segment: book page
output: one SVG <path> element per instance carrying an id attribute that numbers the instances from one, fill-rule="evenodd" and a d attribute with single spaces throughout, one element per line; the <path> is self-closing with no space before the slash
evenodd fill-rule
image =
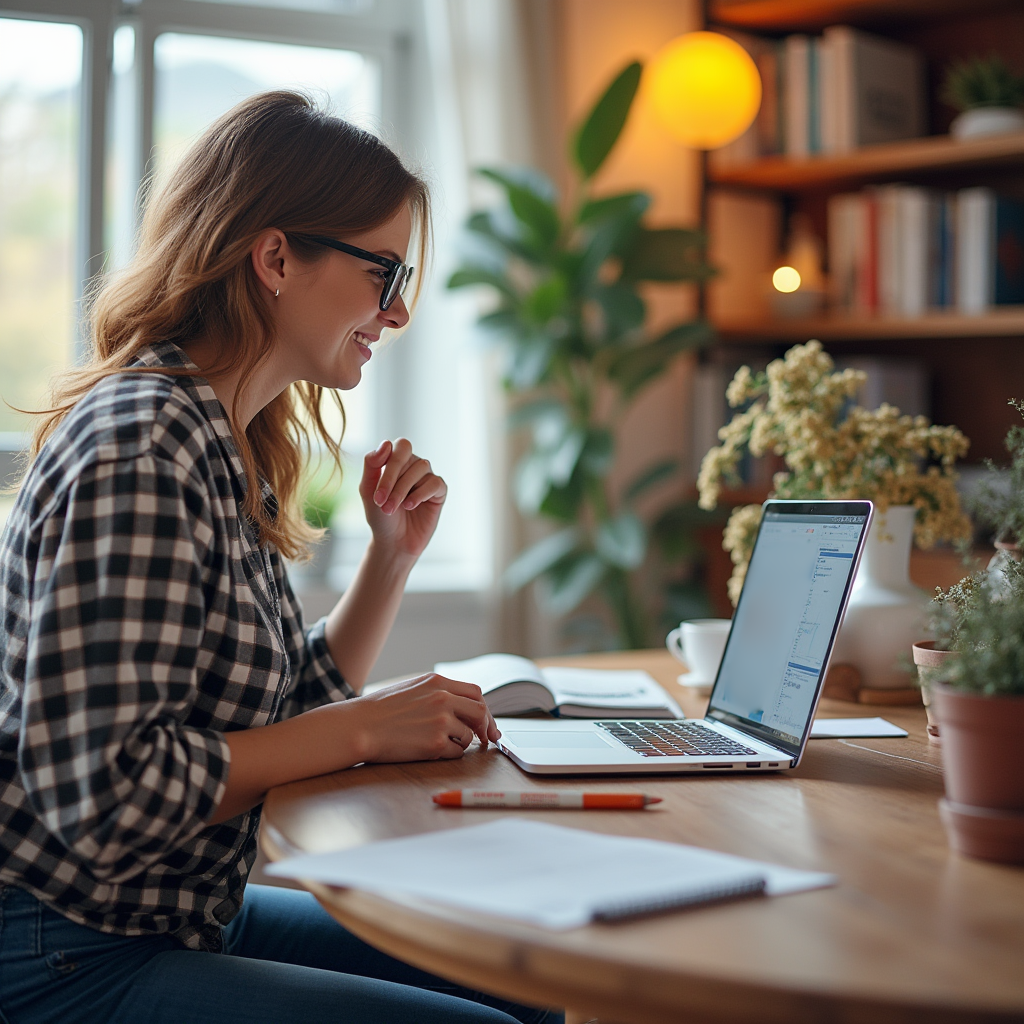
<path id="1" fill-rule="evenodd" d="M 480 686 L 484 694 L 506 684 L 524 681 L 531 682 L 544 686 L 545 682 L 541 671 L 533 662 L 526 658 L 509 654 L 495 653 L 461 661 L 437 663 L 433 668 L 436 673 L 450 679 L 472 683 Z"/>
<path id="2" fill-rule="evenodd" d="M 670 707 L 671 703 L 667 695 L 648 673 L 638 670 L 607 670 L 564 667 L 547 667 L 540 671 L 558 706 L 565 704 L 603 708 L 634 708 L 638 710 Z"/>

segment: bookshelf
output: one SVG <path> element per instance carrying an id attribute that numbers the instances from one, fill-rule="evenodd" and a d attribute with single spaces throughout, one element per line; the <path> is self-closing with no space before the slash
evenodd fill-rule
<path id="1" fill-rule="evenodd" d="M 769 156 L 747 164 L 709 169 L 709 182 L 714 185 L 792 192 L 842 187 L 899 177 L 923 178 L 937 174 L 965 173 L 1024 166 L 1024 131 L 963 141 L 945 136 L 932 136 L 893 144 L 869 146 L 842 156 L 814 156 L 802 159 Z"/>
<path id="2" fill-rule="evenodd" d="M 815 31 L 831 24 L 842 23 L 873 28 L 923 20 L 931 21 L 962 15 L 965 10 L 975 15 L 1019 9 L 1019 0 L 974 0 L 967 6 L 960 0 L 710 0 L 708 7 L 708 23 L 762 32 Z"/>
<path id="3" fill-rule="evenodd" d="M 813 337 L 823 342 L 866 341 L 876 340 L 897 342 L 904 339 L 977 338 L 1024 338 L 1024 306 L 1006 306 L 974 317 L 954 312 L 939 311 L 912 318 L 881 317 L 825 316 L 808 319 L 775 319 L 719 320 L 715 326 L 721 341 L 801 342 Z"/>
<path id="4" fill-rule="evenodd" d="M 708 0 L 708 27 L 731 28 L 772 39 L 796 32 L 817 33 L 829 25 L 848 24 L 911 45 L 923 55 L 927 68 L 930 136 L 863 148 L 848 153 L 798 158 L 768 156 L 745 163 L 708 163 L 709 204 L 721 197 L 738 204 L 730 217 L 711 218 L 712 247 L 734 254 L 732 283 L 715 298 L 713 283 L 708 306 L 722 349 L 758 350 L 771 359 L 791 345 L 816 337 L 840 355 L 884 356 L 923 362 L 931 378 L 933 421 L 958 425 L 973 439 L 970 460 L 1003 459 L 1002 437 L 1015 420 L 1006 399 L 1024 396 L 1024 306 L 995 306 L 978 315 L 965 315 L 954 308 L 930 311 L 914 318 L 837 312 L 806 319 L 780 319 L 769 316 L 765 288 L 771 269 L 764 261 L 781 259 L 787 225 L 798 212 L 810 220 L 819 239 L 827 240 L 829 197 L 874 185 L 906 182 L 951 191 L 985 184 L 1024 198 L 1024 132 L 959 141 L 946 134 L 952 113 L 937 102 L 938 84 L 949 61 L 966 55 L 998 53 L 1018 72 L 1024 71 L 1024 2 L 1020 0 Z"/>

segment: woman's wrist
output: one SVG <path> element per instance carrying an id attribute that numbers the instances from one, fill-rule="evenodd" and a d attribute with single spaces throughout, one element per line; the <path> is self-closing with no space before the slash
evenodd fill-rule
<path id="1" fill-rule="evenodd" d="M 403 588 L 412 569 L 418 560 L 418 556 L 392 549 L 371 538 L 365 553 L 364 560 L 368 567 L 372 569 L 374 578 L 380 584 L 390 584 L 399 585 Z"/>

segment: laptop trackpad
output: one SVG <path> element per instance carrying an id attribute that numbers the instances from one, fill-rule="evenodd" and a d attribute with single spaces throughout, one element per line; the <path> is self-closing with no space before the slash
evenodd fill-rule
<path id="1" fill-rule="evenodd" d="M 505 729 L 504 737 L 521 747 L 537 748 L 580 749 L 608 749 L 611 745 L 598 734 L 591 732 L 575 732 L 554 730 L 550 731 L 522 731 Z"/>

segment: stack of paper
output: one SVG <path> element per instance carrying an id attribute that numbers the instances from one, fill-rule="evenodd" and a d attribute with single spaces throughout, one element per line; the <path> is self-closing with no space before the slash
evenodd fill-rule
<path id="1" fill-rule="evenodd" d="M 486 824 L 373 843 L 350 850 L 292 858 L 267 867 L 268 875 L 311 880 L 387 895 L 405 895 L 557 929 L 575 928 L 596 920 L 609 920 L 653 911 L 760 893 L 778 895 L 835 884 L 834 876 L 785 868 L 711 851 L 655 840 L 615 837 L 528 820 L 506 818 Z"/>

